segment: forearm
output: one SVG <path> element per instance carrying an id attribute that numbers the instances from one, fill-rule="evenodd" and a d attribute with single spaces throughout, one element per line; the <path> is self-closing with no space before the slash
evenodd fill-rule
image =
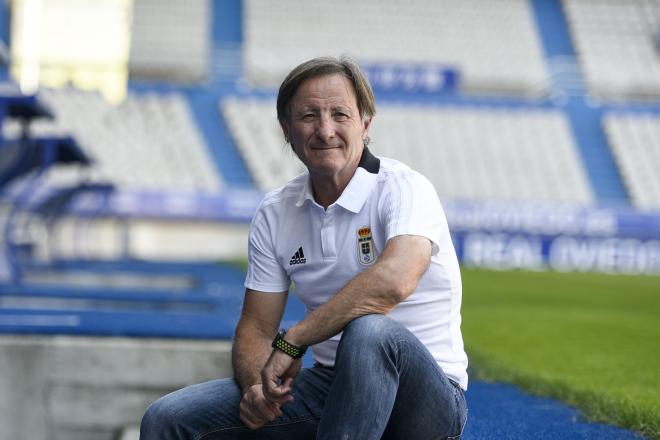
<path id="1" fill-rule="evenodd" d="M 267 293 L 246 289 L 241 317 L 237 326 L 232 351 L 232 363 L 235 379 L 243 391 L 253 385 L 261 383 L 260 372 L 272 351 L 271 344 L 278 330 L 286 302 L 286 292 L 277 293 Z"/>
<path id="2" fill-rule="evenodd" d="M 307 317 L 289 330 L 285 339 L 292 344 L 306 346 L 315 344 L 328 339 L 340 332 L 355 318 L 370 314 L 386 314 L 399 303 L 407 298 L 415 289 L 419 280 L 430 264 L 431 244 L 427 238 L 416 236 L 401 236 L 389 241 L 378 261 L 371 267 L 361 272 L 352 279 L 326 303 L 307 315 Z"/>
<path id="3" fill-rule="evenodd" d="M 260 372 L 267 360 L 272 350 L 271 345 L 274 335 L 270 336 L 259 330 L 254 328 L 243 327 L 239 324 L 232 349 L 232 365 L 235 379 L 244 393 L 247 388 L 253 385 L 261 383 L 261 379 Z"/>
<path id="4" fill-rule="evenodd" d="M 386 314 L 406 295 L 390 283 L 388 277 L 382 275 L 383 268 L 371 268 L 362 272 L 354 278 L 331 299 L 317 309 L 307 315 L 305 319 L 297 324 L 288 331 L 286 339 L 292 344 L 306 346 L 315 344 L 328 339 L 342 331 L 347 324 L 358 317 L 370 314 Z"/>

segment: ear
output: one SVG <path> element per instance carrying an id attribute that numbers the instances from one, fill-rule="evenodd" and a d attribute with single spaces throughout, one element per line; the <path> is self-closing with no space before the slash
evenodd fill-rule
<path id="1" fill-rule="evenodd" d="M 363 140 L 368 134 L 368 132 L 371 125 L 372 120 L 372 116 L 368 116 L 362 119 L 363 132 L 363 136 L 362 134 Z"/>

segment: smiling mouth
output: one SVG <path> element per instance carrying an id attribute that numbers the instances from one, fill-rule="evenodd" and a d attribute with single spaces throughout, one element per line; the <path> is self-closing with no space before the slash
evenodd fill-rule
<path id="1" fill-rule="evenodd" d="M 327 150 L 341 148 L 341 146 L 339 145 L 323 145 L 319 146 L 311 146 L 311 149 L 314 150 Z"/>

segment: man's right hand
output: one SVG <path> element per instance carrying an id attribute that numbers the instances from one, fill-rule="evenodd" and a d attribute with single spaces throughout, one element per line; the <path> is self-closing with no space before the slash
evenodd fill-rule
<path id="1" fill-rule="evenodd" d="M 247 427 L 252 430 L 259 428 L 268 422 L 273 420 L 281 415 L 280 405 L 274 403 L 267 400 L 263 393 L 263 388 L 261 384 L 256 384 L 249 387 L 243 395 L 240 404 L 240 418 Z"/>

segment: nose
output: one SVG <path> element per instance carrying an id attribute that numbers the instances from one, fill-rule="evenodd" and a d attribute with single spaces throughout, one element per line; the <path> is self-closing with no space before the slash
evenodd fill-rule
<path id="1" fill-rule="evenodd" d="M 316 131 L 317 137 L 325 142 L 331 139 L 335 136 L 335 131 L 334 122 L 331 116 L 327 115 L 322 115 L 319 119 L 318 124 Z"/>

